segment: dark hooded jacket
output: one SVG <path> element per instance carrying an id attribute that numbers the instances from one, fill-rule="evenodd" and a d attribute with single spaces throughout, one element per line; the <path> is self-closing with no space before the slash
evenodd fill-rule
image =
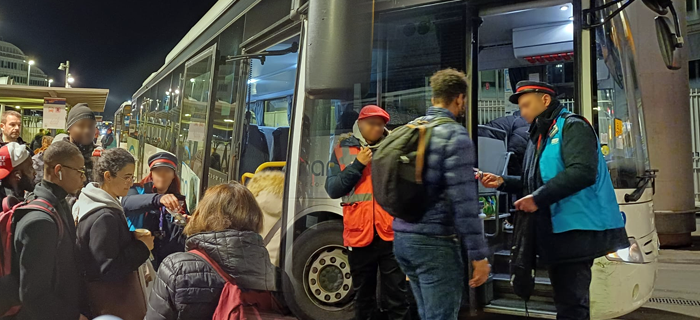
<path id="1" fill-rule="evenodd" d="M 507 136 L 507 146 L 508 152 L 512 152 L 513 154 L 508 165 L 508 174 L 517 176 L 521 174 L 523 161 L 529 138 L 529 133 L 528 131 L 530 126 L 525 119 L 520 116 L 520 112 L 516 110 L 513 114 L 498 118 L 486 124 L 487 127 L 498 129 L 507 132 L 505 138 L 501 133 L 483 128 L 479 128 L 478 135 L 482 137 L 487 137 L 495 139 L 504 140 Z"/>
<path id="2" fill-rule="evenodd" d="M 206 261 L 193 253 L 181 252 L 169 256 L 162 262 L 149 299 L 146 320 L 173 320 L 177 319 L 198 320 L 211 319 L 217 306 L 225 281 Z M 193 235 L 187 239 L 187 250 L 200 249 L 221 266 L 223 270 L 232 276 L 241 289 L 268 291 L 275 291 L 276 269 L 271 263 L 261 235 L 251 231 L 224 230 L 220 232 L 206 232 Z"/>
<path id="3" fill-rule="evenodd" d="M 535 119 L 530 128 L 530 134 L 524 158 L 522 175 L 504 177 L 505 182 L 499 189 L 514 193 L 521 192 L 525 195 L 532 195 L 539 209 L 534 215 L 533 223 L 536 249 L 541 261 L 546 264 L 553 264 L 589 260 L 597 258 L 615 250 L 629 246 L 625 229 L 623 228 L 600 231 L 574 230 L 561 233 L 553 233 L 551 217 L 550 205 L 570 196 L 596 183 L 598 160 L 598 145 L 595 133 L 586 121 L 573 117 L 568 118 L 562 130 L 562 158 L 566 168 L 546 184 L 542 181 L 539 168 L 539 160 L 538 141 L 541 135 L 546 140 L 549 129 L 564 107 L 555 99 L 548 109 Z M 546 147 L 547 143 L 541 143 L 542 148 Z M 516 229 L 518 224 L 516 219 Z"/>
<path id="4" fill-rule="evenodd" d="M 128 227 L 119 201 L 113 198 L 106 192 L 98 187 L 94 182 L 84 188 L 73 208 L 73 216 L 78 223 L 77 228 L 78 248 L 82 264 L 82 268 L 88 281 L 120 281 L 133 272 L 148 259 L 150 252 L 146 245 L 141 241 L 136 239 Z"/>
<path id="5" fill-rule="evenodd" d="M 75 247 L 76 239 L 76 229 L 72 219 L 71 211 L 66 200 L 67 193 L 60 187 L 44 180 L 35 187 L 34 195 L 39 198 L 47 200 L 56 210 L 62 221 L 56 221 L 46 213 L 41 211 L 30 211 L 21 216 L 15 216 L 14 251 L 12 270 L 12 275 L 18 279 L 20 287 L 19 293 L 22 304 L 22 308 L 16 318 L 17 320 L 36 319 L 77 320 L 80 315 L 83 287 L 79 273 Z M 57 223 L 63 223 L 63 235 L 59 240 Z"/>

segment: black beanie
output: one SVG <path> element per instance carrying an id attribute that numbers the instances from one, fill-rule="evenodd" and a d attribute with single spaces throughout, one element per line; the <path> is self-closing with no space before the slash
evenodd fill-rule
<path id="1" fill-rule="evenodd" d="M 79 121 L 83 119 L 87 119 L 96 120 L 96 118 L 92 110 L 89 108 L 87 103 L 78 103 L 70 109 L 67 118 L 66 129 L 70 129 L 70 127 Z"/>

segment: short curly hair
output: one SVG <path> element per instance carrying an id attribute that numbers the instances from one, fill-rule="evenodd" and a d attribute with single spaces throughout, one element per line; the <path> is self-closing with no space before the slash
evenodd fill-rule
<path id="1" fill-rule="evenodd" d="M 467 95 L 468 85 L 467 86 L 466 75 L 462 72 L 452 69 L 445 69 L 437 72 L 430 78 L 430 83 L 432 90 L 433 98 L 442 103 L 448 104 L 455 100 L 461 94 Z"/>
<path id="2" fill-rule="evenodd" d="M 104 173 L 109 171 L 111 176 L 116 176 L 117 172 L 121 170 L 129 164 L 135 164 L 135 159 L 127 150 L 120 148 L 107 149 L 102 153 L 94 168 L 94 181 L 100 184 L 104 183 Z"/>

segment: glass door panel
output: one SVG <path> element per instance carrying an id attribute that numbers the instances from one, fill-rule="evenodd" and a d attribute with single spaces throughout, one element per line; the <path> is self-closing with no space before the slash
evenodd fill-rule
<path id="1" fill-rule="evenodd" d="M 204 165 L 206 143 L 212 84 L 212 77 L 214 62 L 215 45 L 214 45 L 186 64 L 185 77 L 185 84 L 183 89 L 182 106 L 180 117 L 180 129 L 177 141 L 177 155 L 180 162 L 181 173 L 180 177 L 182 192 L 185 197 L 191 213 L 195 208 L 202 189 L 201 177 L 205 174 Z"/>

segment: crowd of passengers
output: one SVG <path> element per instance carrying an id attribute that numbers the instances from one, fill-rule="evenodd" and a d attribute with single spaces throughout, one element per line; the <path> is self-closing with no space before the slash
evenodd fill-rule
<path id="1" fill-rule="evenodd" d="M 6 111 L 1 118 L 0 177 L 3 218 L 12 217 L 1 229 L 3 257 L 12 257 L 3 263 L 0 275 L 0 319 L 64 320 L 91 319 L 109 315 L 128 320 L 210 319 L 221 307 L 222 292 L 233 282 L 245 292 L 257 292 L 278 302 L 280 227 L 285 174 L 274 170 L 257 173 L 246 186 L 233 181 L 209 188 L 192 213 L 188 212 L 177 174 L 177 157 L 169 152 L 159 152 L 148 158 L 149 175 L 135 183 L 135 158 L 121 147 L 104 150 L 94 145 L 95 115 L 85 103 L 72 107 L 66 120 L 67 135 L 59 135 L 34 157 L 19 138 L 18 114 Z M 423 182 L 431 200 L 417 221 L 396 220 L 372 199 L 372 155 L 388 134 L 389 113 L 377 106 L 365 106 L 354 121 L 350 132 L 337 136 L 325 188 L 330 198 L 342 198 L 344 237 L 355 295 L 354 311 L 356 319 L 372 319 L 380 309 L 387 319 L 410 319 L 409 300 L 413 296 L 420 320 L 457 319 L 465 283 L 464 260 L 474 268 L 467 285 L 478 288 L 490 277 L 489 254 L 478 209 L 476 177 L 487 187 L 509 188 L 526 196 L 514 204 L 522 214 L 544 212 L 546 206 L 597 183 L 578 174 L 580 169 L 564 171 L 572 185 L 553 188 L 532 175 L 534 148 L 567 111 L 554 98 L 554 88 L 543 83 L 520 83 L 513 98 L 524 112 L 523 117 L 532 125 L 526 143 L 522 177 L 502 177 L 487 173 L 474 174 L 475 150 L 466 129 L 455 120 L 433 129 L 426 152 Z M 537 252 L 549 263 L 557 308 L 562 319 L 589 319 L 588 289 L 592 259 L 622 246 L 628 240 L 615 219 L 604 229 L 577 229 L 576 221 L 564 221 L 572 231 L 558 232 L 536 228 L 538 236 L 552 241 L 587 239 L 578 256 L 538 245 Z M 449 69 L 437 72 L 431 79 L 433 99 L 424 122 L 442 117 L 454 120 L 466 114 L 467 84 L 465 74 Z M 577 162 L 588 169 L 597 167 L 597 146 L 582 140 L 591 137 L 589 126 L 575 117 L 561 129 L 567 133 L 562 148 L 590 149 L 592 156 L 566 155 L 565 161 Z M 279 302 L 272 304 L 275 313 L 287 313 Z M 43 175 L 37 183 L 37 169 Z M 568 278 L 574 285 L 562 285 Z"/>

